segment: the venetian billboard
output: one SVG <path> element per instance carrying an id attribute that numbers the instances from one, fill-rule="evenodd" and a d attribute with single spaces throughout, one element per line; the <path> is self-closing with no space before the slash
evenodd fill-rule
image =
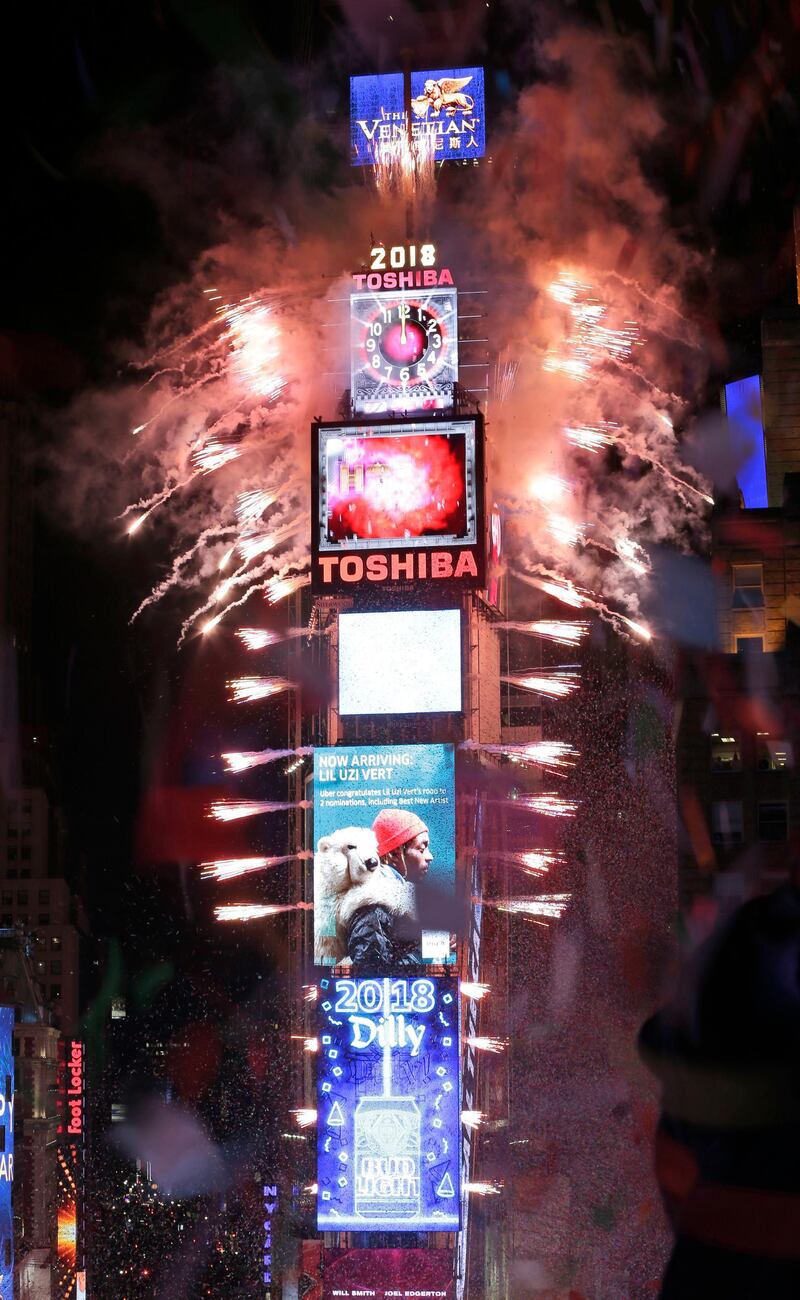
<path id="1" fill-rule="evenodd" d="M 436 922 L 438 910 L 449 921 L 455 887 L 455 819 L 454 754 L 453 745 L 395 745 L 317 748 L 314 752 L 314 962 L 329 966 L 348 959 L 369 967 L 385 970 L 415 962 L 454 962 L 449 928 L 426 928 L 426 919 Z"/>
<path id="2" fill-rule="evenodd" d="M 390 160 L 399 143 L 419 143 L 421 154 L 437 161 L 471 161 L 484 156 L 486 148 L 484 72 L 482 67 L 453 67 L 411 72 L 408 107 L 403 73 L 351 77 L 350 89 L 351 162 L 355 165 L 372 165 Z"/>
<path id="3" fill-rule="evenodd" d="M 0 1300 L 13 1300 L 14 1286 L 13 1214 L 14 1140 L 14 1065 L 13 1048 L 14 1008 L 1 1005 L 0 1010 Z"/>
<path id="4" fill-rule="evenodd" d="M 448 978 L 374 978 L 321 980 L 319 1001 L 318 1108 L 318 1230 L 323 1231 L 456 1231 L 460 1225 L 459 1168 L 460 1106 L 459 1083 L 459 1003 L 457 982 Z"/>
<path id="5" fill-rule="evenodd" d="M 376 590 L 408 585 L 475 587 L 483 585 L 485 562 L 483 441 L 483 419 L 475 415 L 451 419 L 381 420 L 371 423 L 316 423 L 312 428 L 312 583 L 317 594 L 352 593 L 359 588 Z"/>

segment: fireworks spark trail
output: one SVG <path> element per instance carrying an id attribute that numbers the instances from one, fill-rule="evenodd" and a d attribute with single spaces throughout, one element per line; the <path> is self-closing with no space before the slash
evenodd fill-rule
<path id="1" fill-rule="evenodd" d="M 542 849 L 518 852 L 496 853 L 491 856 L 519 867 L 528 874 L 535 876 L 545 875 L 555 867 L 565 865 L 566 859 L 562 852 Z"/>
<path id="2" fill-rule="evenodd" d="M 432 136 L 422 135 L 410 137 L 403 132 L 377 147 L 374 171 L 375 184 L 379 195 L 386 199 L 400 197 L 421 202 L 432 195 L 435 179 L 435 142 Z"/>
<path id="3" fill-rule="evenodd" d="M 278 544 L 296 533 L 305 526 L 305 521 L 299 517 L 286 524 L 267 532 L 249 532 L 244 534 L 237 543 L 237 549 L 242 558 L 249 562 L 261 555 L 273 550 Z"/>
<path id="4" fill-rule="evenodd" d="M 244 586 L 245 590 L 237 600 L 229 602 L 216 616 L 212 626 L 216 625 L 228 612 L 243 605 L 256 591 L 263 590 L 268 594 L 274 588 L 276 559 L 268 556 L 262 564 L 253 569 L 247 568 L 238 571 L 217 587 L 200 607 L 187 617 L 182 624 L 178 640 L 178 647 L 182 644 L 188 633 L 201 617 L 226 597 L 228 592 L 235 586 Z"/>
<path id="5" fill-rule="evenodd" d="M 461 1122 L 468 1128 L 472 1130 L 476 1130 L 482 1122 L 485 1116 L 484 1112 L 477 1110 L 461 1110 Z"/>
<path id="6" fill-rule="evenodd" d="M 192 585 L 191 581 L 182 577 L 182 572 L 208 543 L 224 539 L 236 534 L 238 530 L 235 526 L 223 527 L 213 525 L 204 529 L 198 536 L 193 545 L 174 559 L 170 573 L 140 603 L 129 619 L 129 624 L 133 623 L 145 609 L 161 600 L 170 590 L 182 587 L 188 588 Z"/>
<path id="7" fill-rule="evenodd" d="M 571 745 L 565 742 L 544 740 L 520 744 L 487 744 L 471 741 L 462 742 L 459 748 L 490 753 L 529 763 L 551 772 L 558 773 L 567 771 L 574 766 L 579 756 L 578 751 Z"/>
<path id="8" fill-rule="evenodd" d="M 212 438 L 205 442 L 191 453 L 191 461 L 195 468 L 196 474 L 210 474 L 242 455 L 243 447 L 238 443 L 224 442 L 219 439 Z M 191 477 L 187 482 L 191 482 Z"/>
<path id="9" fill-rule="evenodd" d="M 319 1050 L 319 1040 L 315 1037 L 307 1037 L 301 1034 L 291 1034 L 290 1039 L 303 1042 L 303 1050 L 310 1053 L 317 1053 Z"/>
<path id="10" fill-rule="evenodd" d="M 297 808 L 307 808 L 311 806 L 310 801 L 288 802 L 258 801 L 245 800 L 220 800 L 212 803 L 209 807 L 207 816 L 217 821 L 228 822 L 270 813 L 286 811 Z"/>
<path id="11" fill-rule="evenodd" d="M 244 627 L 236 629 L 235 635 L 241 640 L 246 649 L 256 651 L 271 647 L 289 639 L 327 635 L 327 629 L 315 629 L 305 626 L 276 631 L 264 628 L 248 628 Z"/>
<path id="12" fill-rule="evenodd" d="M 595 454 L 604 448 L 614 445 L 619 447 L 625 452 L 652 466 L 656 471 L 665 477 L 678 493 L 685 492 L 713 506 L 714 498 L 709 493 L 676 474 L 648 450 L 625 436 L 620 427 L 610 423 L 603 425 L 574 424 L 565 426 L 563 431 L 567 440 L 580 449 Z"/>
<path id="13" fill-rule="evenodd" d="M 544 505 L 551 505 L 561 500 L 570 493 L 570 484 L 564 479 L 557 475 L 550 473 L 542 473 L 534 476 L 529 485 L 530 494 L 539 502 Z"/>
<path id="14" fill-rule="evenodd" d="M 577 802 L 552 793 L 529 795 L 520 795 L 508 801 L 504 806 L 511 807 L 521 807 L 545 816 L 556 817 L 572 817 L 576 815 L 578 807 Z"/>
<path id="15" fill-rule="evenodd" d="M 577 646 L 587 636 L 590 629 L 590 623 L 586 621 L 537 620 L 530 622 L 503 621 L 494 625 L 497 629 L 515 631 L 535 636 L 565 646 Z"/>
<path id="16" fill-rule="evenodd" d="M 231 679 L 226 684 L 233 702 L 255 702 L 285 691 L 296 689 L 296 684 L 284 678 L 278 677 L 266 677 L 246 676 L 241 678 Z"/>
<path id="17" fill-rule="evenodd" d="M 215 919 L 221 922 L 240 922 L 263 919 L 284 913 L 300 910 L 308 910 L 312 905 L 300 902 L 287 905 L 271 904 L 228 904 L 215 906 Z"/>
<path id="18" fill-rule="evenodd" d="M 500 682 L 525 690 L 555 699 L 564 698 L 574 693 L 580 686 L 580 678 L 577 673 L 561 672 L 554 672 L 550 675 L 538 674 L 517 674 L 501 675 Z"/>
<path id="19" fill-rule="evenodd" d="M 557 919 L 562 916 L 572 898 L 571 893 L 554 893 L 541 895 L 529 898 L 521 898 L 500 900 L 488 899 L 481 899 L 484 906 L 489 906 L 505 912 L 533 917 Z"/>
<path id="20" fill-rule="evenodd" d="M 465 1043 L 477 1050 L 490 1052 L 496 1054 L 500 1054 L 505 1051 L 508 1045 L 508 1040 L 482 1036 L 466 1036 L 464 1040 Z"/>
<path id="21" fill-rule="evenodd" d="M 601 601 L 559 574 L 554 574 L 543 566 L 537 564 L 535 573 L 512 570 L 514 577 L 574 607 L 590 608 L 598 612 L 603 619 L 618 630 L 632 632 L 638 638 L 646 642 L 652 640 L 652 632 L 647 626 L 611 609 Z"/>
<path id="22" fill-rule="evenodd" d="M 616 329 L 606 323 L 611 308 L 597 297 L 591 285 L 562 270 L 548 288 L 549 296 L 570 311 L 572 332 L 560 349 L 548 351 L 543 362 L 544 370 L 563 374 L 577 381 L 586 381 L 598 365 L 627 361 L 634 348 L 642 343 L 639 327 L 635 321 L 626 320 Z"/>
<path id="23" fill-rule="evenodd" d="M 265 599 L 271 604 L 275 604 L 293 594 L 302 587 L 310 584 L 311 579 L 309 574 L 305 573 L 289 577 L 280 577 L 276 575 L 265 585 Z"/>
<path id="24" fill-rule="evenodd" d="M 291 749 L 267 749 L 259 751 L 225 752 L 222 756 L 228 771 L 237 773 L 249 770 L 255 767 L 265 765 L 286 757 L 307 757 L 313 753 L 313 747 L 308 746 Z"/>
<path id="25" fill-rule="evenodd" d="M 275 369 L 280 353 L 280 330 L 271 307 L 258 297 L 254 296 L 242 300 L 236 305 L 222 309 L 219 314 L 226 323 L 233 371 L 250 393 L 273 402 L 284 389 L 286 381 Z"/>
<path id="26" fill-rule="evenodd" d="M 305 1002 L 314 1004 L 318 1000 L 319 990 L 316 985 L 309 985 L 307 986 L 303 986 L 304 992 L 303 997 Z"/>
<path id="27" fill-rule="evenodd" d="M 306 858 L 311 855 L 305 852 L 272 857 L 252 857 L 236 859 L 224 859 L 200 863 L 202 878 L 212 878 L 222 882 L 253 873 L 258 873 L 300 858 Z"/>
<path id="28" fill-rule="evenodd" d="M 518 360 L 505 359 L 499 360 L 495 363 L 493 389 L 495 402 L 502 403 L 508 401 L 513 393 L 515 387 L 520 364 Z"/>
<path id="29" fill-rule="evenodd" d="M 502 1190 L 502 1184 L 486 1182 L 463 1182 L 462 1187 L 463 1192 L 474 1194 L 483 1197 L 500 1194 Z"/>
<path id="30" fill-rule="evenodd" d="M 317 1123 L 317 1112 L 315 1108 L 299 1107 L 291 1110 L 290 1113 L 300 1128 L 305 1128 L 311 1127 Z"/>
<path id="31" fill-rule="evenodd" d="M 476 982 L 462 981 L 460 985 L 460 990 L 461 994 L 471 1000 L 480 1001 L 490 993 L 490 986 L 484 983 Z"/>

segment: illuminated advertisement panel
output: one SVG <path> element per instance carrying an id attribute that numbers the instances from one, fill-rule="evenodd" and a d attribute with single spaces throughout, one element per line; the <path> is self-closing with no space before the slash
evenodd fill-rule
<path id="1" fill-rule="evenodd" d="M 325 1249 L 322 1300 L 350 1300 L 367 1295 L 378 1300 L 435 1297 L 439 1300 L 453 1300 L 455 1294 L 453 1278 L 453 1253 L 446 1249 L 394 1248 L 361 1249 L 355 1248 Z"/>
<path id="2" fill-rule="evenodd" d="M 420 926 L 436 896 L 453 898 L 455 887 L 455 817 L 454 754 L 453 745 L 346 746 L 314 750 L 314 958 L 317 965 L 333 965 L 347 958 L 357 963 L 377 962 L 385 969 L 392 961 L 454 962 L 449 930 L 430 930 Z"/>
<path id="3" fill-rule="evenodd" d="M 14 1288 L 13 1210 L 14 1140 L 14 1067 L 13 1048 L 14 1009 L 3 1005 L 0 1009 L 0 1300 L 13 1300 Z"/>
<path id="4" fill-rule="evenodd" d="M 459 609 L 342 613 L 339 620 L 339 711 L 342 716 L 460 712 L 462 707 L 461 663 L 461 614 Z"/>
<path id="5" fill-rule="evenodd" d="M 58 1131 L 57 1162 L 57 1227 L 56 1279 L 58 1300 L 80 1300 L 86 1292 L 83 1250 L 84 1143 L 85 1139 L 84 1044 L 77 1040 L 67 1039 L 64 1044 L 64 1057 L 59 1062 L 60 1095 L 59 1100 L 60 1121 Z"/>
<path id="6" fill-rule="evenodd" d="M 402 287 L 396 290 L 352 294 L 350 299 L 351 319 L 351 400 L 354 411 L 367 414 L 420 411 L 452 407 L 454 399 L 454 386 L 458 379 L 458 337 L 457 292 L 455 288 L 406 288 L 403 283 L 413 284 L 413 273 L 397 272 Z M 436 273 L 431 272 L 435 284 Z"/>
<path id="7" fill-rule="evenodd" d="M 317 594 L 351 593 L 360 586 L 373 591 L 406 584 L 482 586 L 485 567 L 483 455 L 483 424 L 479 416 L 450 419 L 386 420 L 373 423 L 315 424 L 312 428 L 312 499 L 317 513 L 312 532 L 312 580 Z"/>
<path id="8" fill-rule="evenodd" d="M 384 977 L 379 979 L 333 979 L 320 982 L 318 1078 L 318 1229 L 322 1231 L 456 1231 L 459 1226 L 459 1149 L 460 1127 L 459 1063 L 459 1006 L 457 982 L 449 979 Z"/>
<path id="9" fill-rule="evenodd" d="M 403 73 L 351 77 L 350 89 L 351 161 L 353 165 L 371 165 L 392 160 L 411 141 L 422 158 L 431 158 L 435 161 L 472 161 L 485 155 L 485 84 L 483 67 L 458 67 L 412 72 L 410 83 L 410 124 L 406 108 Z"/>

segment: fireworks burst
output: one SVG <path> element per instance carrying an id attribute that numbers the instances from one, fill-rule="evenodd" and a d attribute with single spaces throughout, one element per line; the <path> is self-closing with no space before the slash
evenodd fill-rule
<path id="1" fill-rule="evenodd" d="M 295 684 L 281 677 L 263 677 L 248 676 L 229 680 L 226 684 L 231 695 L 231 699 L 236 702 L 253 702 L 267 698 L 287 690 L 295 689 Z"/>
<path id="2" fill-rule="evenodd" d="M 580 687 L 580 676 L 574 672 L 557 670 L 551 673 L 501 675 L 500 681 L 515 687 L 555 699 L 565 698 L 575 692 Z"/>
<path id="3" fill-rule="evenodd" d="M 306 573 L 287 577 L 273 577 L 264 586 L 265 598 L 269 604 L 275 604 L 290 596 L 303 587 L 309 584 L 311 580 L 310 575 Z"/>
<path id="4" fill-rule="evenodd" d="M 484 1112 L 477 1110 L 461 1110 L 461 1120 L 463 1125 L 472 1130 L 476 1130 L 480 1125 L 484 1118 Z"/>
<path id="5" fill-rule="evenodd" d="M 303 757 L 310 755 L 314 751 L 310 746 L 294 749 L 267 749 L 260 751 L 229 752 L 221 754 L 228 771 L 237 773 L 249 770 L 255 767 L 268 764 L 286 757 L 298 756 Z"/>
<path id="6" fill-rule="evenodd" d="M 221 882 L 240 877 L 253 873 L 258 873 L 308 855 L 305 852 L 301 853 L 270 857 L 261 857 L 257 856 L 237 859 L 223 859 L 200 863 L 202 877 L 215 879 Z"/>
<path id="7" fill-rule="evenodd" d="M 502 1190 L 502 1184 L 491 1182 L 466 1182 L 462 1184 L 463 1191 L 483 1197 L 500 1194 Z"/>
<path id="8" fill-rule="evenodd" d="M 310 801 L 302 801 L 295 803 L 241 800 L 220 800 L 211 804 L 207 815 L 214 820 L 225 822 L 239 820 L 259 815 L 289 810 L 297 807 L 302 808 L 310 807 Z"/>
<path id="9" fill-rule="evenodd" d="M 289 1111 L 300 1128 L 308 1128 L 314 1126 L 317 1121 L 317 1112 L 315 1108 L 298 1107 Z"/>
<path id="10" fill-rule="evenodd" d="M 464 1042 L 477 1050 L 490 1052 L 495 1054 L 499 1054 L 505 1051 L 508 1046 L 508 1040 L 482 1036 L 466 1036 Z"/>
<path id="11" fill-rule="evenodd" d="M 590 627 L 589 621 L 537 620 L 529 622 L 504 621 L 495 625 L 498 629 L 514 631 L 535 636 L 565 646 L 577 646 L 588 634 Z"/>
<path id="12" fill-rule="evenodd" d="M 460 985 L 460 990 L 461 994 L 471 1000 L 477 1001 L 481 1000 L 490 993 L 490 986 L 485 983 L 462 981 Z"/>

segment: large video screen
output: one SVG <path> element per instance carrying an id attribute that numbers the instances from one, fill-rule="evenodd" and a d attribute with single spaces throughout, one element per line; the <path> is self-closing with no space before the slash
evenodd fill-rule
<path id="1" fill-rule="evenodd" d="M 339 620 L 339 711 L 341 716 L 460 712 L 462 707 L 461 650 L 461 615 L 458 609 L 341 613 Z"/>
<path id="2" fill-rule="evenodd" d="M 413 1297 L 428 1296 L 443 1300 L 454 1300 L 455 1292 L 453 1254 L 449 1249 L 399 1248 L 369 1248 L 327 1248 L 324 1253 L 324 1265 L 322 1300 L 350 1300 L 367 1295 L 376 1300 L 409 1300 Z"/>
<path id="3" fill-rule="evenodd" d="M 475 416 L 456 419 L 388 420 L 371 424 L 317 424 L 312 429 L 312 458 L 316 514 L 312 550 L 313 581 L 320 594 L 363 587 L 418 583 L 479 585 L 484 566 L 482 425 Z"/>
<path id="4" fill-rule="evenodd" d="M 454 962 L 449 927 L 432 929 L 424 923 L 436 920 L 437 910 L 451 914 L 455 887 L 455 802 L 453 745 L 345 746 L 314 750 L 314 961 L 320 965 L 334 965 L 349 958 L 352 962 L 407 965 L 409 961 Z"/>
<path id="5" fill-rule="evenodd" d="M 0 1300 L 14 1300 L 14 1236 L 13 1213 L 14 1143 L 14 1063 L 13 1048 L 14 1010 L 10 1007 L 0 1007 L 0 1131 L 3 1140 L 0 1149 Z"/>
<path id="6" fill-rule="evenodd" d="M 320 981 L 318 1074 L 318 1230 L 323 1231 L 455 1231 L 459 1226 L 460 1091 L 459 1086 L 459 1007 L 457 982 L 449 979 L 383 977 L 372 979 L 337 979 Z"/>
<path id="7" fill-rule="evenodd" d="M 410 124 L 406 107 L 403 73 L 395 73 L 352 77 L 350 83 L 351 161 L 353 165 L 372 165 L 391 162 L 410 136 L 424 158 L 431 158 L 435 161 L 469 161 L 482 157 L 486 150 L 484 69 L 480 67 L 457 67 L 412 72 L 410 78 Z"/>

